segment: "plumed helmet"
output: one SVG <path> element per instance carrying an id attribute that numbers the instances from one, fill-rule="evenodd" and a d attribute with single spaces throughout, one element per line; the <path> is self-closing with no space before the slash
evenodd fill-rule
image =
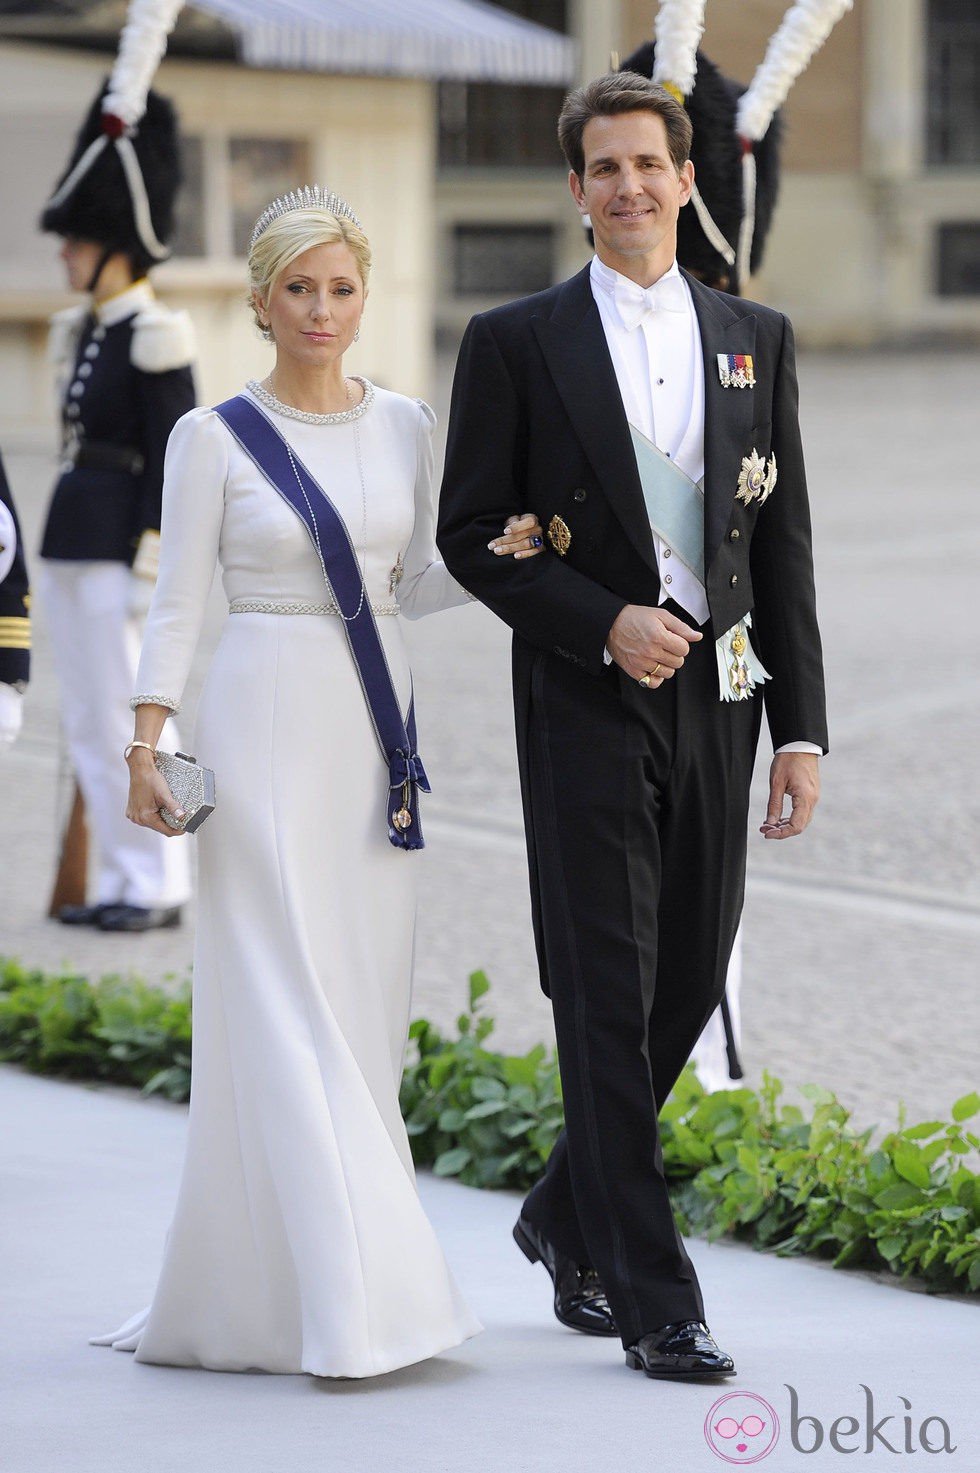
<path id="1" fill-rule="evenodd" d="M 737 103 L 746 89 L 724 75 L 712 61 L 697 50 L 695 86 L 683 100 L 694 130 L 691 151 L 697 189 L 713 222 L 734 253 L 738 245 L 744 210 L 742 146 L 736 127 Z M 709 239 L 693 201 L 678 216 L 677 258 L 680 265 L 708 284 L 736 293 L 741 289 L 736 270 Z M 754 273 L 761 264 L 778 192 L 781 119 L 777 113 L 762 139 L 754 145 L 756 168 L 755 223 L 750 256 L 750 270 Z M 621 69 L 652 78 L 656 56 L 655 42 L 648 41 L 622 62 Z"/>
<path id="2" fill-rule="evenodd" d="M 94 100 L 77 137 L 71 158 L 40 218 L 41 230 L 65 236 L 76 236 L 127 254 L 140 272 L 167 254 L 166 246 L 174 230 L 174 207 L 181 176 L 177 118 L 170 101 L 151 90 L 148 94 L 144 115 L 130 127 L 102 108 L 109 89 L 108 81 Z M 132 159 L 142 182 L 145 206 L 133 186 Z M 86 168 L 79 168 L 90 151 L 93 155 Z M 121 148 L 120 140 L 128 140 L 129 150 Z"/>

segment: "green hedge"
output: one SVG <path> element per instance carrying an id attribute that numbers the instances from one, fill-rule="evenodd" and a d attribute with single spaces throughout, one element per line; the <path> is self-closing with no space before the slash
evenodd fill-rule
<path id="1" fill-rule="evenodd" d="M 149 985 L 137 977 L 106 976 L 94 983 L 72 971 L 51 975 L 25 968 L 15 961 L 0 958 L 0 1060 L 21 1064 L 33 1072 L 82 1079 L 91 1079 L 135 1086 L 149 1093 L 159 1092 L 178 1102 L 188 1099 L 190 1083 L 191 1011 L 190 983 L 184 982 L 171 991 Z"/>
<path id="2" fill-rule="evenodd" d="M 812 1085 L 802 1089 L 810 1110 L 782 1102 L 782 1083 L 765 1075 L 761 1090 L 737 1089 L 706 1094 L 689 1068 L 661 1112 L 664 1163 L 683 1230 L 713 1238 L 730 1235 L 783 1255 L 813 1255 L 923 1281 L 933 1289 L 980 1293 L 980 1177 L 975 1169 L 980 1140 L 964 1123 L 980 1114 L 980 1096 L 973 1092 L 953 1104 L 950 1121 L 904 1124 L 875 1146 L 871 1130 L 857 1132 L 836 1097 Z M 486 1047 L 495 1025 L 481 1011 L 489 985 L 482 972 L 470 977 L 470 1010 L 459 1017 L 455 1037 L 446 1038 L 427 1020 L 414 1021 L 400 1099 L 416 1163 L 473 1186 L 525 1189 L 539 1176 L 563 1121 L 557 1060 L 540 1045 L 524 1056 L 508 1056 Z M 40 1072 L 125 1083 L 185 1100 L 189 1089 L 190 993 L 186 983 L 172 993 L 131 978 L 107 977 L 94 984 L 73 973 L 49 976 L 0 959 L 0 1058 Z"/>

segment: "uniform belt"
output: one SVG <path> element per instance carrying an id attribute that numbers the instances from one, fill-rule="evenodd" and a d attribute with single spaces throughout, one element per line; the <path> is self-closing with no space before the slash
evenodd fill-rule
<path id="1" fill-rule="evenodd" d="M 143 454 L 136 448 L 116 445 L 108 442 L 84 440 L 69 457 L 74 467 L 97 470 L 120 470 L 135 475 L 141 475 L 145 463 Z"/>

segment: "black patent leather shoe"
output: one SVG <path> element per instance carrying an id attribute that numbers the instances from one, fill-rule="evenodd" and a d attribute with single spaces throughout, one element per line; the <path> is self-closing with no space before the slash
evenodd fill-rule
<path id="1" fill-rule="evenodd" d="M 526 1218 L 520 1217 L 513 1230 L 514 1239 L 530 1261 L 543 1263 L 554 1283 L 554 1311 L 557 1319 L 565 1326 L 591 1335 L 614 1336 L 618 1333 L 613 1316 L 600 1281 L 594 1269 L 576 1264 L 574 1260 L 562 1254 L 537 1231 Z"/>
<path id="2" fill-rule="evenodd" d="M 735 1374 L 734 1361 L 719 1348 L 705 1325 L 697 1320 L 669 1324 L 645 1335 L 626 1350 L 626 1365 L 653 1378 L 684 1379 L 701 1379 L 726 1377 Z"/>
<path id="3" fill-rule="evenodd" d="M 115 932 L 141 932 L 159 928 L 177 928 L 181 922 L 181 910 L 179 906 L 171 907 L 144 907 L 120 904 L 103 908 L 97 924 L 101 930 Z"/>
<path id="4" fill-rule="evenodd" d="M 67 925 L 82 926 L 87 925 L 98 926 L 104 912 L 112 907 L 104 903 L 92 905 L 63 905 L 58 912 L 57 919 L 62 923 Z"/>

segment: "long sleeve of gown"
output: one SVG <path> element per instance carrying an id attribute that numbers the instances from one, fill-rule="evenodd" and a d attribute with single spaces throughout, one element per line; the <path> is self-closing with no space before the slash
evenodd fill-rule
<path id="1" fill-rule="evenodd" d="M 439 555 L 435 542 L 436 496 L 433 474 L 433 453 L 432 434 L 436 422 L 434 413 L 428 405 L 418 400 L 419 414 L 415 495 L 415 522 L 412 537 L 405 556 L 403 576 L 398 586 L 396 596 L 401 613 L 413 621 L 437 611 L 465 604 L 473 599 L 449 572 Z"/>
<path id="2" fill-rule="evenodd" d="M 228 436 L 211 409 L 199 408 L 183 416 L 174 427 L 167 446 L 164 474 L 159 575 L 146 626 L 132 704 L 160 704 L 177 713 L 200 634 L 218 556 L 228 467 Z"/>

